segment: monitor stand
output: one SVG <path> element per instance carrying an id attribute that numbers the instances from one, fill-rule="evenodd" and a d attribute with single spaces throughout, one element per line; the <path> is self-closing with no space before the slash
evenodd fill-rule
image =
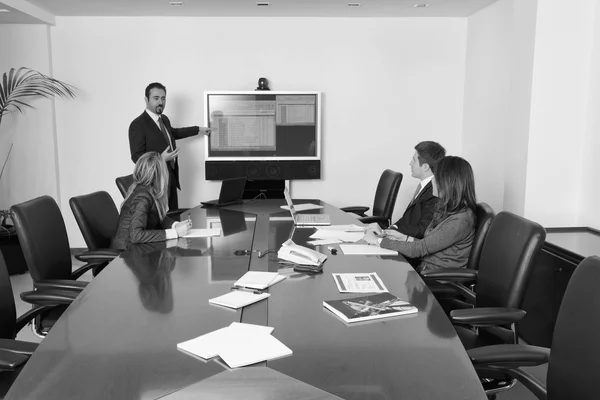
<path id="1" fill-rule="evenodd" d="M 283 193 L 285 186 L 285 180 L 248 180 L 246 183 L 243 195 L 243 199 L 253 199 L 260 195 L 261 193 L 265 195 L 260 197 L 262 198 L 273 199 L 284 199 L 284 195 Z"/>

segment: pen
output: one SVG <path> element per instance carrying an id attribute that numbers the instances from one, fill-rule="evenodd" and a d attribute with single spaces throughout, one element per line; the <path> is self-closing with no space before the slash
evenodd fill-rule
<path id="1" fill-rule="evenodd" d="M 260 290 L 257 290 L 249 288 L 237 286 L 233 286 L 229 289 L 232 290 L 237 290 L 246 292 L 250 292 L 254 294 L 260 294 L 264 293 Z"/>

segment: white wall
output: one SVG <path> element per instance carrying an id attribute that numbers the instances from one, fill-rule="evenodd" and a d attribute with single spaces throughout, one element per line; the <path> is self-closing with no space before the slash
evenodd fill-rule
<path id="1" fill-rule="evenodd" d="M 508 118 L 508 112 L 512 65 L 512 38 L 513 0 L 501 0 L 468 17 L 468 28 L 465 75 L 465 87 L 463 119 L 462 153 L 464 158 L 470 162 L 475 172 L 477 197 L 479 201 L 487 202 L 496 212 L 504 209 L 504 186 L 505 138 L 510 125 Z"/>
<path id="2" fill-rule="evenodd" d="M 0 170 L 6 159 L 11 143 L 15 144 L 0 182 L 0 209 L 7 209 L 13 205 L 46 194 L 58 199 L 57 169 L 55 163 L 55 141 L 53 101 L 45 99 L 34 99 L 31 103 L 36 109 L 24 109 L 24 114 L 16 112 L 4 116 L 0 125 Z M 29 67 L 45 74 L 51 74 L 49 42 L 49 27 L 41 25 L 0 25 L 0 37 L 9 40 L 0 40 L 0 74 L 8 72 L 10 68 Z M 59 79 L 65 78 L 59 75 Z"/>
<path id="3" fill-rule="evenodd" d="M 578 223 L 581 191 L 582 161 L 588 101 L 592 39 L 594 31 L 595 14 L 596 0 L 582 0 L 570 3 L 566 8 L 563 1 L 555 0 L 539 1 L 534 61 L 534 75 L 531 102 L 531 121 L 529 137 L 525 210 L 525 217 L 532 219 L 547 227 L 556 226 L 573 226 Z"/>
<path id="4" fill-rule="evenodd" d="M 600 230 L 600 207 L 598 207 L 598 200 L 600 196 L 600 162 L 598 158 L 598 153 L 600 149 L 600 8 L 596 5 L 595 13 L 595 22 L 591 55 L 592 59 L 590 65 L 590 80 L 585 132 L 585 138 L 583 144 L 583 155 L 581 161 L 582 171 L 580 185 L 581 190 L 579 218 L 577 224 L 581 226 L 590 226 Z M 575 160 L 575 157 L 569 159 Z"/>
<path id="5" fill-rule="evenodd" d="M 320 198 L 335 205 L 372 205 L 376 183 L 383 169 L 391 168 L 402 172 L 405 176 L 396 208 L 396 216 L 402 213 L 416 185 L 408 166 L 415 144 L 422 140 L 438 140 L 453 154 L 460 153 L 466 40 L 466 19 L 227 18 L 58 18 L 52 30 L 53 61 L 56 75 L 66 77 L 82 91 L 77 101 L 57 103 L 57 124 L 63 211 L 71 196 L 106 189 L 119 204 L 121 200 L 113 178 L 132 172 L 127 135 L 128 124 L 144 110 L 143 91 L 148 82 L 161 81 L 168 89 L 167 114 L 176 126 L 203 124 L 203 90 L 254 90 L 258 77 L 267 76 L 273 90 L 319 90 L 323 92 L 323 150 L 322 181 L 293 181 L 294 198 Z M 180 206 L 195 206 L 201 200 L 217 197 L 219 183 L 204 181 L 204 138 L 196 137 L 182 142 L 180 155 L 182 186 Z M 83 241 L 71 215 L 64 212 L 72 247 L 83 246 Z"/>

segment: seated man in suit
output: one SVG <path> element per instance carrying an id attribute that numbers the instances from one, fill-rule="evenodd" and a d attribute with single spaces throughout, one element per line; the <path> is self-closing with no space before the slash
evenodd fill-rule
<path id="1" fill-rule="evenodd" d="M 410 163 L 411 171 L 411 175 L 421 181 L 417 187 L 413 198 L 407 207 L 402 217 L 386 231 L 386 235 L 393 236 L 398 232 L 409 237 L 420 239 L 424 237 L 425 230 L 432 221 L 436 206 L 437 198 L 433 193 L 432 181 L 433 177 L 432 168 L 446 155 L 446 151 L 439 143 L 431 141 L 425 141 L 418 143 L 415 147 L 415 152 Z M 370 224 L 367 228 L 367 232 L 373 231 L 376 235 L 381 235 L 382 231 L 378 224 Z M 418 264 L 417 260 L 407 259 L 411 264 L 414 262 Z"/>

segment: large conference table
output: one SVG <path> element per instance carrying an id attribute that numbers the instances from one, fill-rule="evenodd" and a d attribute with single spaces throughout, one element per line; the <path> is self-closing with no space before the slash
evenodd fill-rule
<path id="1" fill-rule="evenodd" d="M 259 258 L 258 251 L 277 250 L 289 237 L 303 246 L 315 229 L 295 227 L 288 212 L 281 209 L 284 200 L 254 200 L 222 209 L 193 208 L 189 211 L 195 228 L 222 228 L 221 237 L 181 239 L 175 243 L 158 243 L 133 246 L 112 262 L 96 277 L 69 307 L 45 338 L 13 384 L 6 399 L 138 399 L 179 398 L 210 398 L 202 381 L 231 386 L 238 375 L 258 384 L 249 386 L 248 393 L 259 393 L 270 381 L 256 378 L 265 371 L 278 378 L 286 376 L 304 386 L 345 399 L 445 399 L 486 399 L 474 369 L 450 322 L 421 278 L 402 257 L 331 255 L 325 245 L 315 248 L 328 256 L 322 275 L 310 275 L 295 272 L 290 267 L 278 263 L 276 251 Z M 234 321 L 274 327 L 273 335 L 293 351 L 293 355 L 257 365 L 256 373 L 230 371 L 214 360 L 204 361 L 179 351 L 176 344 L 229 325 Z M 339 294 L 331 274 L 337 272 L 377 272 L 391 293 L 416 305 L 418 314 L 349 325 L 344 323 L 323 307 L 322 301 L 354 296 Z M 270 288 L 268 299 L 236 311 L 208 304 L 208 300 L 229 291 L 233 283 L 248 270 L 278 271 L 288 278 Z M 323 205 L 324 209 L 309 211 L 329 214 L 333 224 L 357 223 L 355 218 L 324 202 L 307 200 L 295 203 L 311 202 Z M 306 395 L 297 398 L 330 398 Z M 254 250 L 242 256 L 240 250 Z M 276 398 L 258 395 L 252 398 Z"/>

